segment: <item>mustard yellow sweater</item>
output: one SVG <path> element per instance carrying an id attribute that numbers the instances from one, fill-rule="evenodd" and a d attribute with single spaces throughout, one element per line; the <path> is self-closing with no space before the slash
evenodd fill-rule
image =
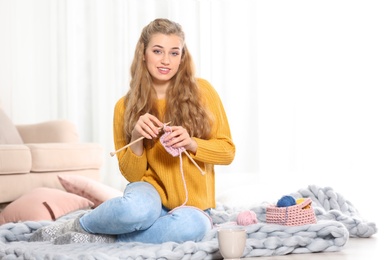
<path id="1" fill-rule="evenodd" d="M 203 79 L 198 79 L 198 83 L 202 96 L 209 111 L 214 115 L 215 121 L 212 129 L 211 138 L 208 140 L 194 138 L 198 145 L 197 154 L 190 154 L 197 163 L 207 174 L 202 175 L 199 170 L 184 153 L 182 154 L 183 164 L 183 170 L 188 192 L 188 201 L 186 205 L 197 207 L 203 210 L 215 207 L 215 184 L 214 165 L 228 165 L 233 161 L 235 154 L 235 146 L 232 140 L 229 124 L 224 108 L 219 96 L 210 83 Z M 144 153 L 140 156 L 135 155 L 130 148 L 121 151 L 117 155 L 120 170 L 123 176 L 130 182 L 145 181 L 153 185 L 157 190 L 161 197 L 163 205 L 169 209 L 172 209 L 183 204 L 186 198 L 186 195 L 180 169 L 180 158 L 171 156 L 158 141 L 151 149 L 145 149 Z M 116 150 L 121 148 L 127 144 L 124 131 L 124 115 L 125 109 L 124 96 L 115 104 L 114 117 L 114 141 Z M 165 100 L 158 100 L 158 105 L 162 110 L 165 106 Z"/>

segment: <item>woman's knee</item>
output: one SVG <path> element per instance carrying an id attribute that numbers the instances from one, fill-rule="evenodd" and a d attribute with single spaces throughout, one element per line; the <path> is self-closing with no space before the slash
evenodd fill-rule
<path id="1" fill-rule="evenodd" d="M 146 182 L 137 182 L 128 184 L 124 192 L 122 203 L 129 205 L 131 207 L 137 207 L 141 209 L 144 208 L 151 208 L 149 207 L 157 208 L 155 207 L 161 208 L 161 200 L 160 196 L 155 188 L 150 184 Z"/>
<path id="2" fill-rule="evenodd" d="M 148 183 L 144 182 L 137 183 L 133 183 L 129 184 L 125 190 L 124 194 L 118 202 L 120 205 L 121 210 L 118 211 L 116 220 L 120 223 L 125 224 L 131 222 L 132 224 L 137 223 L 142 223 L 142 227 L 139 228 L 145 228 L 153 224 L 158 217 L 160 216 L 161 212 L 161 200 L 159 195 L 153 186 Z"/>

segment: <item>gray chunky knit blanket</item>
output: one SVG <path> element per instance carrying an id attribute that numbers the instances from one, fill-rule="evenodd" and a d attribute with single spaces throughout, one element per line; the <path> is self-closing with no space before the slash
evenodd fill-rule
<path id="1" fill-rule="evenodd" d="M 323 188 L 312 185 L 289 195 L 298 198 L 311 198 L 318 223 L 301 226 L 285 226 L 266 223 L 266 202 L 249 209 L 256 213 L 259 223 L 243 227 L 247 230 L 248 237 L 243 258 L 252 257 L 333 251 L 340 251 L 348 241 L 349 237 L 370 237 L 378 231 L 375 223 L 364 221 L 352 204 L 331 188 L 327 187 Z M 146 259 L 223 259 L 218 249 L 217 228 L 212 229 L 200 242 L 186 242 L 181 244 L 170 242 L 156 245 L 139 243 L 79 243 L 63 245 L 54 245 L 49 242 L 27 242 L 32 233 L 41 227 L 52 224 L 52 221 L 27 221 L 18 223 L 8 223 L 0 226 L 0 259 L 92 259 L 133 259 L 137 260 Z M 225 225 L 236 221 L 238 214 L 245 209 L 231 208 L 225 205 L 220 205 L 210 213 L 215 225 Z M 60 218 L 55 222 L 62 222 L 76 217 L 83 212 L 77 211 Z"/>

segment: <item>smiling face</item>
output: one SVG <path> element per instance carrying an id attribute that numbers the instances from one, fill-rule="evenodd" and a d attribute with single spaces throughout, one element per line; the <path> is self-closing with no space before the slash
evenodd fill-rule
<path id="1" fill-rule="evenodd" d="M 175 34 L 167 35 L 158 33 L 152 36 L 150 41 L 145 51 L 144 58 L 148 70 L 153 80 L 153 87 L 155 88 L 159 98 L 163 98 L 165 95 L 165 91 L 169 84 L 171 79 L 177 72 L 181 61 L 182 55 L 183 44 L 181 38 Z"/>

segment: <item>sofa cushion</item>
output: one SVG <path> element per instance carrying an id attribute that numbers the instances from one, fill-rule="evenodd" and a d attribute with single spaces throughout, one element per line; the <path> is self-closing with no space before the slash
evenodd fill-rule
<path id="1" fill-rule="evenodd" d="M 60 190 L 51 188 L 39 187 L 25 194 L 5 207 L 4 209 L 0 214 L 0 225 L 9 222 L 30 221 L 55 220 L 60 217 L 71 212 L 78 210 L 91 208 L 94 204 L 92 202 L 80 196 Z"/>
<path id="2" fill-rule="evenodd" d="M 31 182 L 29 177 L 29 173 L 24 173 L 22 174 L 4 174 L 0 175 L 0 203 L 8 203 L 13 201 L 32 189 L 31 186 Z"/>
<path id="3" fill-rule="evenodd" d="M 30 149 L 26 145 L 20 144 L 4 144 L 0 146 L 0 176 L 3 174 L 27 173 L 30 172 L 32 164 L 31 157 Z"/>
<path id="4" fill-rule="evenodd" d="M 32 159 L 32 163 L 31 172 L 68 171 L 72 170 L 95 169 L 99 169 L 102 164 L 102 148 L 100 145 L 93 143 L 40 143 L 36 144 L 25 144 L 30 148 Z"/>
<path id="5" fill-rule="evenodd" d="M 122 196 L 122 192 L 120 191 L 93 179 L 78 175 L 58 175 L 58 179 L 66 191 L 70 192 L 88 199 L 94 203 L 94 207 L 98 206 L 105 201 L 115 197 L 119 197 Z"/>
<path id="6" fill-rule="evenodd" d="M 6 115 L 2 109 L 0 107 L 0 144 L 23 144 L 23 141 L 16 127 L 12 122 L 10 118 Z"/>

